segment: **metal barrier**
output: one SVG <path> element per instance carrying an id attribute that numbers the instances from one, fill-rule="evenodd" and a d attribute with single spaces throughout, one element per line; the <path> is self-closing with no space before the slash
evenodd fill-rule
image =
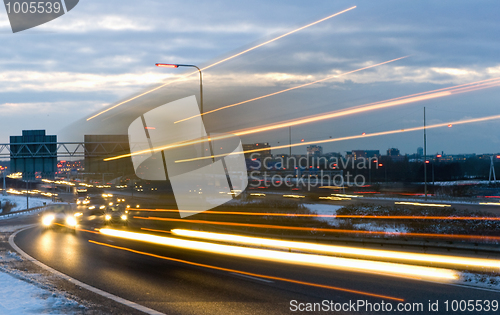
<path id="1" fill-rule="evenodd" d="M 22 214 L 31 213 L 35 213 L 40 211 L 46 207 L 47 206 L 39 206 L 41 207 L 37 207 L 25 210 L 18 211 L 6 213 L 5 214 L 1 213 L 0 215 L 0 219 L 5 218 L 16 216 Z"/>

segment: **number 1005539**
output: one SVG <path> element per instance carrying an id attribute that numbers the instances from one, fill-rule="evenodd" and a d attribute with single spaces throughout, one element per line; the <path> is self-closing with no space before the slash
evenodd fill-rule
<path id="1" fill-rule="evenodd" d="M 19 13 L 27 14 L 29 13 L 33 14 L 38 13 L 42 14 L 43 13 L 58 13 L 62 10 L 60 2 L 6 2 L 7 13 L 9 14 L 14 13 L 18 14 Z"/>

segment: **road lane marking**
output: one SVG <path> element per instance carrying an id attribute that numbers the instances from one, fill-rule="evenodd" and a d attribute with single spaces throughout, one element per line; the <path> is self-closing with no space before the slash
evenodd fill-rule
<path id="1" fill-rule="evenodd" d="M 27 227 L 17 231 L 9 236 L 9 243 L 13 249 L 21 255 L 25 259 L 54 274 L 74 284 L 90 291 L 119 303 L 135 309 L 150 315 L 167 315 L 157 311 L 146 307 L 136 303 L 122 298 L 112 294 L 89 285 L 82 282 L 71 277 L 48 266 L 37 260 L 26 253 L 17 246 L 14 241 L 15 237 L 18 233 L 23 231 L 37 226 L 37 224 L 34 224 Z"/>
<path id="2" fill-rule="evenodd" d="M 248 278 L 249 279 L 256 280 L 268 283 L 274 283 L 274 281 L 263 279 L 251 276 L 240 274 L 232 272 L 231 273 L 231 274 L 236 275 L 242 277 Z"/>

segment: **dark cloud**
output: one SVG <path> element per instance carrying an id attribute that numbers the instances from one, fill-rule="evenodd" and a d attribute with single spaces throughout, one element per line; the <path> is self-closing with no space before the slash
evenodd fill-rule
<path id="1" fill-rule="evenodd" d="M 283 0 L 279 1 L 154 1 L 109 0 L 82 2 L 68 14 L 43 26 L 17 34 L 0 33 L 0 112 L 3 104 L 52 103 L 76 110 L 56 114 L 65 122 L 81 119 L 104 104 L 117 104 L 128 95 L 138 94 L 153 83 L 184 72 L 178 69 L 159 69 L 154 67 L 155 62 L 171 62 L 207 65 L 293 29 L 354 5 L 359 6 L 354 10 L 265 46 L 213 68 L 205 73 L 205 109 L 213 109 L 365 66 L 406 55 L 411 57 L 392 64 L 327 81 L 317 85 L 254 102 L 206 116 L 207 127 L 214 132 L 224 132 L 327 112 L 500 75 L 491 70 L 500 68 L 500 25 L 497 21 L 500 3 L 493 1 L 333 1 L 320 0 L 312 2 Z M 427 106 L 432 119 L 445 121 L 496 114 L 498 89 L 490 89 L 463 95 L 406 105 L 400 109 L 384 110 L 294 128 L 293 133 L 296 138 L 320 139 L 421 125 L 421 108 Z M 453 152 L 497 152 L 499 140 L 492 130 L 492 122 L 434 132 L 438 141 L 429 141 L 430 150 Z M 107 113 L 106 129 L 122 132 L 137 114 L 183 96 L 197 94 L 195 80 L 164 88 L 153 94 Z M 326 151 L 343 151 L 359 148 L 382 149 L 398 146 L 402 152 L 412 153 L 421 145 L 422 137 L 416 134 L 403 134 L 324 145 Z M 9 104 L 10 127 L 4 127 L 0 138 L 5 141 L 9 135 L 42 123 L 31 116 L 26 119 L 23 109 L 27 105 L 19 105 L 18 113 Z M 244 141 L 287 142 L 286 130 L 245 137 Z M 98 120 L 87 126 L 83 119 L 74 125 L 84 129 L 99 126 Z M 6 15 L 0 13 L 0 31 L 7 30 Z M 294 152 L 305 152 L 305 148 L 296 148 Z M 478 110 L 465 113 L 472 106 Z"/>

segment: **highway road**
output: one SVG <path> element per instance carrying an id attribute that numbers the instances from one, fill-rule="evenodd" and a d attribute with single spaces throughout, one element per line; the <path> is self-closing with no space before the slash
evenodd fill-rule
<path id="1" fill-rule="evenodd" d="M 44 230 L 37 226 L 18 233 L 14 241 L 23 251 L 45 264 L 82 282 L 152 309 L 168 314 L 292 314 L 290 300 L 305 303 L 321 302 L 325 300 L 343 303 L 365 300 L 371 303 L 392 302 L 395 309 L 400 301 L 390 299 L 403 299 L 405 303 L 423 303 L 423 312 L 404 312 L 404 314 L 427 314 L 429 301 L 439 301 L 439 311 L 434 314 L 444 313 L 445 301 L 460 300 L 494 300 L 499 298 L 498 292 L 464 286 L 437 283 L 372 274 L 324 269 L 198 252 L 193 250 L 173 248 L 114 238 L 100 234 L 78 231 L 74 234 L 61 230 Z M 185 262 L 195 263 L 316 284 L 338 287 L 337 289 L 323 288 L 280 280 L 248 276 L 225 270 L 220 270 L 189 264 Z M 135 250 L 142 253 L 136 253 L 88 242 L 92 241 Z M 17 225 L 22 222 L 30 223 L 36 220 L 31 217 L 13 219 Z M 186 261 L 180 262 L 142 254 L 146 253 Z M 382 295 L 386 298 L 370 296 L 366 294 Z M 362 314 L 377 313 L 363 311 Z M 350 292 L 345 290 L 352 290 L 360 292 Z"/>

